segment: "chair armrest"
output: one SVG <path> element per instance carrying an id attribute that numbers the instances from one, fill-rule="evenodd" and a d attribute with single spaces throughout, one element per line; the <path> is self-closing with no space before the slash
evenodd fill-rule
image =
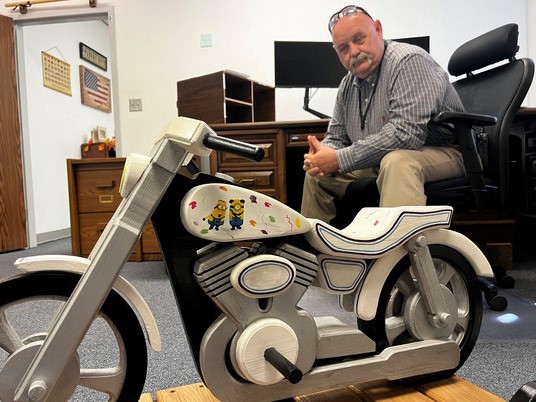
<path id="1" fill-rule="evenodd" d="M 487 126 L 496 124 L 497 120 L 494 116 L 485 115 L 461 112 L 454 112 L 449 111 L 442 112 L 432 118 L 431 121 L 452 124 L 454 127 L 458 142 L 463 159 L 467 175 L 471 184 L 473 196 L 477 210 L 484 210 L 489 201 L 489 195 L 485 186 L 482 161 L 479 154 L 472 131 L 473 126 Z"/>
<path id="2" fill-rule="evenodd" d="M 469 124 L 472 126 L 487 126 L 496 124 L 497 120 L 494 116 L 478 114 L 462 112 L 444 111 L 432 117 L 431 121 L 437 123 L 441 122 L 454 124 L 462 122 Z"/>

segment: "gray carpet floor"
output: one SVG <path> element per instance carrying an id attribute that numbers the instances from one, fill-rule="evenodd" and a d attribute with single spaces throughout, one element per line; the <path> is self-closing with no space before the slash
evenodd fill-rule
<path id="1" fill-rule="evenodd" d="M 472 354 L 457 374 L 463 378 L 492 393 L 507 400 L 524 384 L 528 381 L 536 380 L 536 256 L 522 252 L 514 261 L 515 269 L 509 272 L 517 281 L 514 289 L 500 290 L 500 294 L 506 296 L 509 302 L 509 308 L 503 312 L 492 311 L 484 303 L 484 317 L 479 339 Z M 162 352 L 153 352 L 150 348 L 148 354 L 149 364 L 144 391 L 154 394 L 158 390 L 194 383 L 200 381 L 191 357 L 172 291 L 163 262 L 128 262 L 121 274 L 140 291 L 153 311 L 161 332 L 163 347 Z M 0 280 L 17 273 L 12 264 L 18 257 L 46 254 L 71 254 L 70 238 L 43 244 L 32 249 L 0 254 Z M 337 307 L 335 298 L 313 289 L 307 292 L 300 305 L 316 316 L 325 315 L 333 315 L 350 322 L 355 322 L 355 318 L 350 315 L 344 316 Z M 93 399 L 87 396 L 81 396 L 72 400 L 88 401 Z M 98 339 L 102 334 L 94 334 Z"/>

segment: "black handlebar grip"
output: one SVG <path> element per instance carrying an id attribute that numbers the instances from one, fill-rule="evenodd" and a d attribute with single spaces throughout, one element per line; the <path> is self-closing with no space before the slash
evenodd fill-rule
<path id="1" fill-rule="evenodd" d="M 260 162 L 264 157 L 264 150 L 263 148 L 229 138 L 215 135 L 213 134 L 206 134 L 203 140 L 203 145 L 208 148 L 219 151 L 236 155 L 253 161 Z"/>

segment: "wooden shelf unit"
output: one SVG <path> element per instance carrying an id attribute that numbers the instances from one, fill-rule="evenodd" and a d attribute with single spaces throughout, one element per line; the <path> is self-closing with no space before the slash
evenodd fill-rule
<path id="1" fill-rule="evenodd" d="M 177 82 L 177 101 L 178 115 L 201 120 L 209 124 L 216 124 L 271 121 L 275 120 L 275 88 L 261 84 L 239 74 L 224 70 L 218 72 L 188 79 Z"/>
<path id="2" fill-rule="evenodd" d="M 72 255 L 87 257 L 110 219 L 122 200 L 119 191 L 119 186 L 123 169 L 125 158 L 93 158 L 89 159 L 67 159 L 67 166 L 69 197 Z M 156 260 L 161 259 L 161 252 L 151 221 L 145 228 L 140 240 L 134 248 L 129 260 L 133 261 Z"/>

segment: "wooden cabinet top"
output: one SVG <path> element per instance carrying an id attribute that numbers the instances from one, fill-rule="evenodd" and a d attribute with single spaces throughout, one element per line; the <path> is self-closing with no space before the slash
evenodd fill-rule
<path id="1" fill-rule="evenodd" d="M 111 158 L 88 158 L 84 159 L 74 158 L 68 158 L 67 160 L 69 164 L 76 165 L 100 165 L 109 163 L 110 164 L 115 164 L 124 163 L 126 159 L 125 157 L 113 157 Z"/>
<path id="2" fill-rule="evenodd" d="M 326 129 L 330 119 L 317 119 L 315 120 L 284 121 L 275 121 L 238 123 L 218 124 L 210 124 L 211 128 L 216 131 L 242 130 L 249 129 L 291 129 L 295 128 L 298 129 L 316 127 Z"/>

